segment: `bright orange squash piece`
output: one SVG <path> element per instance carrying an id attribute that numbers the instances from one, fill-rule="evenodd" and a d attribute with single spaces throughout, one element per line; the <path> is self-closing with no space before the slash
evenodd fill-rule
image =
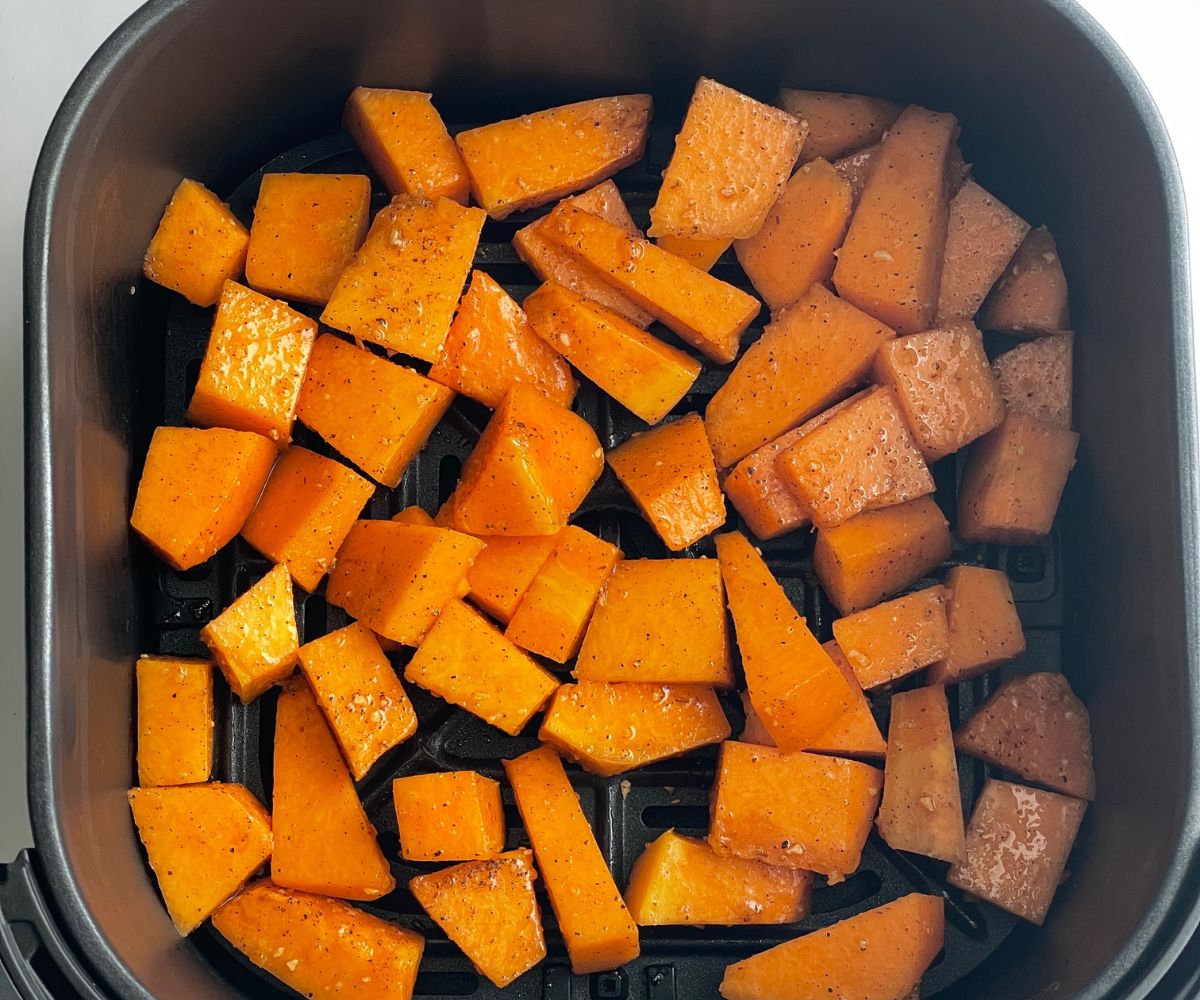
<path id="1" fill-rule="evenodd" d="M 991 364 L 1007 412 L 1026 415 L 1068 430 L 1072 423 L 1073 371 L 1073 333 L 1067 332 L 1059 335 L 1043 337 L 1023 344 L 996 357 Z"/>
<path id="2" fill-rule="evenodd" d="M 178 657 L 142 655 L 136 663 L 137 695 L 137 760 L 139 785 L 143 788 L 201 783 L 210 780 L 213 759 L 213 684 L 211 663 L 204 660 Z"/>
<path id="3" fill-rule="evenodd" d="M 722 488 L 728 500 L 732 503 L 747 528 L 759 539 L 768 540 L 798 529 L 810 521 L 808 509 L 786 486 L 777 471 L 776 461 L 779 454 L 806 434 L 810 428 L 806 423 L 761 446 L 742 459 L 723 479 Z"/>
<path id="4" fill-rule="evenodd" d="M 510 621 L 529 587 L 557 543 L 561 533 L 549 535 L 527 536 L 486 536 L 481 539 L 487 543 L 468 571 L 469 597 L 472 602 L 502 623 Z"/>
<path id="5" fill-rule="evenodd" d="M 997 282 L 980 312 L 980 327 L 1023 337 L 1034 337 L 1062 332 L 1070 328 L 1066 278 L 1054 238 L 1044 226 L 1030 231 L 1020 245 L 1004 273 Z"/>
<path id="6" fill-rule="evenodd" d="M 402 509 L 390 517 L 393 522 L 429 527 L 437 526 L 433 517 L 420 506 L 413 505 Z"/>
<path id="7" fill-rule="evenodd" d="M 703 271 L 710 271 L 713 266 L 734 242 L 728 238 L 707 239 L 662 235 L 654 241 L 661 248 L 681 258 Z"/>
<path id="8" fill-rule="evenodd" d="M 952 567 L 945 576 L 946 604 L 949 633 L 946 656 L 930 666 L 926 676 L 929 683 L 956 684 L 1018 657 L 1026 648 L 1025 638 L 1007 574 L 1003 571 L 975 566 L 961 565 Z"/>
<path id="9" fill-rule="evenodd" d="M 948 649 L 949 633 L 946 611 L 946 592 L 944 587 L 935 585 L 835 620 L 833 624 L 834 636 L 862 687 L 867 690 L 891 683 L 942 658 Z"/>
<path id="10" fill-rule="evenodd" d="M 506 825 L 499 782 L 472 771 L 457 771 L 414 775 L 393 779 L 392 788 L 402 858 L 412 861 L 461 861 L 496 858 L 504 850 Z"/>
<path id="11" fill-rule="evenodd" d="M 807 135 L 800 159 L 802 163 L 821 158 L 830 160 L 878 142 L 900 113 L 900 106 L 883 99 L 856 94 L 782 88 L 776 102 L 782 109 L 807 124 Z"/>

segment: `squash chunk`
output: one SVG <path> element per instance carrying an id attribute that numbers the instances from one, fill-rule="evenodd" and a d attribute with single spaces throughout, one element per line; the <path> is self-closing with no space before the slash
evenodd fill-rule
<path id="1" fill-rule="evenodd" d="M 713 80 L 701 76 L 697 84 L 650 216 L 649 235 L 712 239 L 742 239 L 755 235 L 786 182 L 805 142 L 806 127 L 790 114 L 755 100 Z"/>
<path id="2" fill-rule="evenodd" d="M 832 997 L 860 1000 L 904 1000 L 914 994 L 925 972 L 942 949 L 944 937 L 943 900 L 936 896 L 912 894 L 784 943 L 728 967 L 719 991 L 726 1000 L 828 1000 Z"/>
<path id="3" fill-rule="evenodd" d="M 853 689 L 851 706 L 833 725 L 822 733 L 816 745 L 810 748 L 810 752 L 853 757 L 883 757 L 888 748 L 872 712 L 870 703 L 864 694 L 848 661 L 835 640 L 828 640 L 822 647 Z"/>
<path id="4" fill-rule="evenodd" d="M 547 710 L 538 737 L 594 773 L 606 777 L 685 754 L 726 739 L 732 731 L 713 689 L 704 686 L 637 683 L 584 682 L 560 686 Z"/>
<path id="5" fill-rule="evenodd" d="M 1069 430 L 1072 422 L 1073 371 L 1073 333 L 1067 333 L 1041 338 L 1021 345 L 997 357 L 991 364 L 1007 413 L 1028 415 L 1044 422 Z"/>
<path id="6" fill-rule="evenodd" d="M 250 792 L 240 785 L 214 783 L 147 789 L 138 787 L 127 792 L 133 817 L 170 917 L 181 934 L 189 934 L 226 900 L 269 858 L 272 851 L 271 817 Z"/>
<path id="7" fill-rule="evenodd" d="M 275 562 L 286 566 L 296 584 L 311 593 L 333 564 L 338 549 L 374 491 L 374 484 L 337 462 L 298 446 L 291 446 L 280 457 L 254 510 L 241 532 L 248 543 Z"/>
<path id="8" fill-rule="evenodd" d="M 703 271 L 710 271 L 712 267 L 729 248 L 733 242 L 730 238 L 704 239 L 664 235 L 657 238 L 655 242 L 659 247 L 677 256 Z"/>
<path id="9" fill-rule="evenodd" d="M 499 782 L 472 771 L 458 771 L 414 775 L 395 779 L 392 784 L 393 798 L 399 833 L 401 856 L 409 861 L 465 861 L 498 857 L 504 849 L 506 828 Z"/>
<path id="10" fill-rule="evenodd" d="M 235 430 L 158 427 L 154 432 L 140 478 L 130 524 L 157 556 L 175 569 L 187 570 L 207 560 L 237 535 L 252 510 L 278 454 L 274 443 L 260 435 Z"/>
<path id="11" fill-rule="evenodd" d="M 459 601 L 453 601 L 444 607 L 435 624 L 405 668 L 405 678 L 449 702 L 461 707 L 510 735 L 518 735 L 535 713 L 540 710 L 558 686 L 558 680 L 507 639 L 479 613 Z"/>
<path id="12" fill-rule="evenodd" d="M 225 282 L 241 276 L 250 235 L 227 205 L 199 182 L 184 178 L 174 191 L 145 254 L 142 271 L 148 279 L 179 293 L 197 306 L 208 307 L 216 303 Z"/>
<path id="13" fill-rule="evenodd" d="M 946 656 L 929 667 L 927 678 L 930 683 L 953 685 L 1015 658 L 1025 650 L 1025 639 L 1007 575 L 999 570 L 964 565 L 952 567 L 945 576 L 949 640 Z"/>
<path id="14" fill-rule="evenodd" d="M 707 842 L 668 830 L 646 848 L 633 865 L 625 895 L 626 902 L 636 922 L 641 926 L 696 925 L 780 924 L 798 922 L 808 914 L 812 879 L 808 872 L 716 854 Z"/>
<path id="15" fill-rule="evenodd" d="M 212 664 L 204 660 L 177 657 L 142 655 L 136 663 L 137 695 L 137 751 L 138 781 L 142 788 L 200 783 L 209 781 L 213 759 L 213 693 Z"/>
<path id="16" fill-rule="evenodd" d="M 654 101 L 649 94 L 632 94 L 584 101 L 521 116 L 459 133 L 455 139 L 468 171 L 473 196 L 492 218 L 503 219 L 512 213 L 545 204 L 604 180 L 643 157 Z"/>
<path id="17" fill-rule="evenodd" d="M 946 589 L 941 586 L 933 586 L 836 620 L 833 624 L 834 635 L 861 686 L 868 690 L 893 682 L 942 658 L 948 649 L 949 633 L 946 609 Z"/>
<path id="18" fill-rule="evenodd" d="M 467 572 L 470 601 L 504 624 L 510 621 L 540 569 L 558 542 L 559 534 L 534 536 L 487 536 L 481 539 L 487 543 Z"/>
<path id="19" fill-rule="evenodd" d="M 716 559 L 626 559 L 618 563 L 602 591 L 577 660 L 576 679 L 617 682 L 636 681 L 665 684 L 686 683 L 732 688 L 733 680 L 720 569 Z"/>
<path id="20" fill-rule="evenodd" d="M 367 817 L 339 749 L 311 690 L 302 678 L 295 678 L 284 687 L 277 704 L 274 744 L 273 805 L 276 843 L 272 858 L 271 879 L 278 885 L 319 894 L 359 900 L 372 900 L 391 892 L 396 885 L 388 863 L 377 845 L 375 829 Z"/>
<path id="21" fill-rule="evenodd" d="M 1070 329 L 1066 278 L 1053 236 L 1044 226 L 1028 233 L 983 306 L 980 322 L 981 327 L 1024 337 L 1033 337 L 1061 332 Z"/>
<path id="22" fill-rule="evenodd" d="M 551 749 L 543 747 L 503 763 L 549 895 L 575 974 L 583 974 L 617 968 L 639 955 L 638 930 L 623 901 L 578 798 L 567 778 L 561 759 Z"/>
<path id="23" fill-rule="evenodd" d="M 654 424 L 667 415 L 689 390 L 701 371 L 701 363 L 677 348 L 664 343 L 616 314 L 559 285 L 547 282 L 525 300 L 524 306 L 533 328 L 548 346 L 559 353 L 602 390 L 649 424 Z"/>
<path id="24" fill-rule="evenodd" d="M 747 528 L 759 539 L 768 540 L 798 529 L 810 521 L 809 511 L 785 485 L 776 468 L 777 456 L 784 450 L 807 433 L 810 428 L 805 424 L 786 433 L 756 449 L 740 461 L 723 479 L 722 488 L 727 498 L 733 505 Z"/>
<path id="25" fill-rule="evenodd" d="M 497 282 L 484 272 L 477 270 L 472 273 L 469 287 L 460 304 L 441 353 L 429 372 L 430 379 L 493 408 L 499 406 L 509 389 L 516 383 L 528 384 L 557 405 L 570 408 L 578 388 L 566 361 L 532 329 L 524 311 Z"/>
<path id="26" fill-rule="evenodd" d="M 429 202 L 418 196 L 400 195 L 376 215 L 363 244 L 341 274 L 321 317 L 321 322 L 357 337 L 426 361 L 434 362 L 441 351 L 474 256 L 485 216 L 481 209 L 464 207 L 444 197 Z"/>
<path id="27" fill-rule="evenodd" d="M 428 527 L 436 526 L 433 516 L 419 506 L 413 505 L 400 510 L 390 518 L 393 522 Z"/>
<path id="28" fill-rule="evenodd" d="M 469 862 L 411 879 L 409 888 L 418 902 L 483 975 L 497 987 L 503 988 L 544 959 L 546 948 L 540 914 L 533 887 L 536 876 L 532 854 L 528 849 L 519 849 L 490 860 Z"/>
<path id="29" fill-rule="evenodd" d="M 833 884 L 856 871 L 878 805 L 883 775 L 878 769 L 859 762 L 801 752 L 785 753 L 780 750 L 730 741 L 722 745 L 713 792 L 709 843 L 717 853 L 825 874 Z"/>
<path id="30" fill-rule="evenodd" d="M 800 158 L 803 163 L 819 158 L 830 160 L 879 141 L 901 112 L 900 106 L 890 101 L 865 95 L 782 88 L 775 103 L 781 108 L 807 124 L 807 137 Z"/>

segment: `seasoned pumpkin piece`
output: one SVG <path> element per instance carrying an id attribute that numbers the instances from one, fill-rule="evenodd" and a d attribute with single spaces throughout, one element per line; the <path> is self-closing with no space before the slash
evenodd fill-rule
<path id="1" fill-rule="evenodd" d="M 638 930 L 623 901 L 578 798 L 567 778 L 562 762 L 552 749 L 542 747 L 503 763 L 559 925 L 574 973 L 581 974 L 614 969 L 636 958 L 639 953 Z"/>
<path id="2" fill-rule="evenodd" d="M 858 762 L 802 752 L 786 753 L 777 749 L 729 741 L 722 744 L 712 798 L 709 843 L 717 853 L 825 874 L 833 885 L 856 871 L 878 805 L 883 775 L 878 769 Z"/>
<path id="3" fill-rule="evenodd" d="M 569 408 L 578 387 L 566 361 L 531 328 L 525 312 L 496 281 L 484 272 L 475 269 L 440 354 L 428 373 L 431 379 L 493 408 L 499 406 L 508 390 L 518 382 L 527 384 L 558 405 Z"/>
<path id="4" fill-rule="evenodd" d="M 419 196 L 399 195 L 375 216 L 363 244 L 342 272 L 321 316 L 321 323 L 392 350 L 432 362 L 440 354 L 474 257 L 485 215 L 482 210 L 461 205 L 444 197 L 429 202 Z"/>
<path id="5" fill-rule="evenodd" d="M 331 294 L 339 276 L 365 238 L 369 223 L 370 178 L 357 174 L 299 173 L 264 173 L 255 206 L 245 267 L 247 284 L 269 295 L 323 305 Z"/>
<path id="6" fill-rule="evenodd" d="M 805 871 L 769 865 L 761 862 L 716 854 L 707 842 L 668 830 L 646 847 L 633 866 L 624 897 L 634 919 L 640 926 L 778 924 L 797 922 L 808 915 L 812 877 Z"/>
<path id="7" fill-rule="evenodd" d="M 461 132 L 455 139 L 468 171 L 472 195 L 491 217 L 501 220 L 514 212 L 542 205 L 604 180 L 643 157 L 653 105 L 649 94 L 633 94 L 594 99 L 557 107 Z"/>
<path id="8" fill-rule="evenodd" d="M 1025 639 L 1007 575 L 999 570 L 964 565 L 952 567 L 945 576 L 949 641 L 945 657 L 931 665 L 926 679 L 933 684 L 955 684 L 1015 658 L 1025 650 Z"/>
<path id="9" fill-rule="evenodd" d="M 775 463 L 779 453 L 808 433 L 809 426 L 801 425 L 753 451 L 739 462 L 723 479 L 722 488 L 728 500 L 732 503 L 747 528 L 759 539 L 768 540 L 798 529 L 809 522 L 809 512 L 787 487 L 778 474 Z"/>
<path id="10" fill-rule="evenodd" d="M 527 298 L 524 305 L 534 331 L 548 346 L 568 360 L 586 377 L 636 415 L 652 425 L 669 413 L 691 387 L 701 371 L 701 364 L 684 352 L 661 341 L 619 316 L 561 286 L 550 282 L 543 285 Z"/>
<path id="11" fill-rule="evenodd" d="M 944 587 L 933 586 L 836 620 L 833 624 L 834 635 L 861 686 L 868 690 L 893 682 L 942 658 L 948 649 L 949 634 L 946 610 L 946 592 Z"/>
<path id="12" fill-rule="evenodd" d="M 508 640 L 478 612 L 457 600 L 446 605 L 405 669 L 405 678 L 513 736 L 518 735 L 558 686 L 559 681 L 523 651 Z"/>
<path id="13" fill-rule="evenodd" d="M 904 1000 L 913 994 L 926 971 L 943 948 L 944 935 L 943 900 L 938 896 L 911 894 L 776 946 L 728 967 L 719 990 L 724 1000 L 827 1000 L 831 997 L 860 1000 Z"/>
<path id="14" fill-rule="evenodd" d="M 245 889 L 213 915 L 213 926 L 248 959 L 302 995 L 310 997 L 346 993 L 362 1000 L 411 1000 L 425 942 L 420 935 L 337 900 L 283 888 L 263 879 Z"/>
<path id="15" fill-rule="evenodd" d="M 440 115 L 433 105 L 430 94 L 416 91 L 360 87 L 352 91 L 344 109 L 342 124 L 390 193 L 423 196 L 430 199 L 445 197 L 465 205 L 468 199 L 469 185 L 465 165 Z"/>
<path id="16" fill-rule="evenodd" d="M 1042 924 L 1062 879 L 1068 857 L 1088 804 L 1082 800 L 989 778 L 978 800 L 967 829 L 964 861 L 951 867 L 946 878 L 951 885 L 1035 924 Z"/>
<path id="17" fill-rule="evenodd" d="M 667 684 L 686 683 L 729 688 L 733 683 L 720 569 L 716 559 L 690 559 L 620 560 L 603 588 L 578 657 L 575 672 L 576 679 L 613 682 L 636 681 Z"/>
<path id="18" fill-rule="evenodd" d="M 560 534 L 534 536 L 487 536 L 482 539 L 486 544 L 468 571 L 469 597 L 472 602 L 502 623 L 507 623 L 519 607 L 521 600 L 558 541 Z"/>
<path id="19" fill-rule="evenodd" d="M 758 101 L 706 77 L 699 78 L 654 205 L 650 210 L 649 235 L 712 239 L 742 239 L 755 235 L 786 182 L 805 142 L 806 126 L 791 115 Z"/>
<path id="20" fill-rule="evenodd" d="M 616 476 L 669 549 L 676 552 L 686 548 L 723 525 L 726 518 L 725 506 L 709 441 L 700 414 L 689 415 L 636 435 L 608 453 L 607 459 Z"/>
<path id="21" fill-rule="evenodd" d="M 128 791 L 128 799 L 138 831 L 170 917 L 181 934 L 188 935 L 223 903 L 270 857 L 272 850 L 271 817 L 250 792 L 240 785 L 214 783 L 158 788 L 135 788 Z"/>
<path id="22" fill-rule="evenodd" d="M 1073 333 L 1067 332 L 1061 335 L 1049 336 L 1028 342 L 1002 354 L 993 360 L 992 369 L 1007 411 L 1014 414 L 1024 414 L 1053 425 L 1069 430 L 1072 422 L 1073 382 Z"/>
<path id="23" fill-rule="evenodd" d="M 337 550 L 374 491 L 374 484 L 337 462 L 298 446 L 290 446 L 280 457 L 255 508 L 240 533 L 249 544 L 275 562 L 286 566 L 296 584 L 311 593 L 333 564 Z"/>
<path id="24" fill-rule="evenodd" d="M 137 695 L 137 751 L 138 781 L 142 788 L 182 785 L 207 782 L 211 776 L 213 757 L 213 695 L 212 664 L 204 660 L 178 657 L 142 655 L 136 663 Z"/>
<path id="25" fill-rule="evenodd" d="M 712 267 L 734 242 L 729 238 L 706 239 L 664 235 L 658 237 L 655 241 L 658 246 L 679 257 L 703 271 L 710 271 Z"/>
<path id="26" fill-rule="evenodd" d="M 392 784 L 393 799 L 399 833 L 401 857 L 411 861 L 464 861 L 495 858 L 503 852 L 506 830 L 499 782 L 472 771 L 457 771 L 413 775 L 395 779 Z"/>
<path id="27" fill-rule="evenodd" d="M 1028 233 L 989 296 L 981 311 L 980 327 L 1024 337 L 1033 337 L 1061 332 L 1070 329 L 1067 282 L 1055 242 L 1048 229 L 1041 227 Z"/>
<path id="28" fill-rule="evenodd" d="M 887 751 L 887 745 L 872 712 L 870 703 L 863 692 L 848 661 L 835 640 L 828 640 L 822 647 L 854 691 L 849 708 L 834 724 L 823 732 L 815 745 L 809 748 L 811 752 L 850 757 L 883 757 Z"/>
<path id="29" fill-rule="evenodd" d="M 532 853 L 526 848 L 500 855 L 492 860 L 469 862 L 411 879 L 409 888 L 418 902 L 483 975 L 497 987 L 503 988 L 544 959 L 546 950 L 539 907 L 532 888 L 536 876 Z"/>
<path id="30" fill-rule="evenodd" d="M 408 465 L 421 448 L 454 399 L 454 392 L 409 369 L 375 355 L 328 333 L 317 338 L 300 395 L 297 411 L 300 420 L 375 480 L 394 489 L 398 485 Z"/>
<path id="31" fill-rule="evenodd" d="M 179 293 L 195 305 L 205 307 L 215 305 L 225 282 L 240 277 L 245 263 L 249 234 L 227 205 L 199 182 L 184 178 L 174 191 L 145 254 L 142 271 L 148 279 Z"/>
<path id="32" fill-rule="evenodd" d="M 728 738 L 732 730 L 711 687 L 688 685 L 587 682 L 562 685 L 555 694 L 539 730 L 539 738 L 594 773 L 606 777 L 685 754 Z"/>
<path id="33" fill-rule="evenodd" d="M 1095 799 L 1095 776 L 1092 757 L 1092 737 L 1087 709 L 1075 695 L 1067 679 L 1060 674 L 1038 673 L 1012 679 L 1001 685 L 987 701 L 958 731 L 955 743 L 959 749 L 1013 773 L 1026 780 L 1081 799 Z"/>
<path id="34" fill-rule="evenodd" d="M 901 107 L 893 102 L 865 95 L 784 88 L 779 93 L 776 104 L 807 125 L 807 135 L 801 155 L 801 162 L 809 162 L 819 158 L 830 160 L 878 142 L 901 112 Z"/>

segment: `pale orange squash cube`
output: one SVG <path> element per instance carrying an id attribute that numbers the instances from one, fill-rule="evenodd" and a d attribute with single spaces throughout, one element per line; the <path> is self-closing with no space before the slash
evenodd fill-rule
<path id="1" fill-rule="evenodd" d="M 902 111 L 900 106 L 888 100 L 857 94 L 782 88 L 776 100 L 778 106 L 806 124 L 807 136 L 799 159 L 803 163 L 820 158 L 830 160 L 878 142 Z"/>
<path id="2" fill-rule="evenodd" d="M 968 679 L 1011 660 L 1025 651 L 1026 643 L 1007 574 L 1002 571 L 975 566 L 961 565 L 950 568 L 945 578 L 949 641 L 945 657 L 931 665 L 927 673 L 927 682 L 937 684 L 954 684 Z"/>
<path id="3" fill-rule="evenodd" d="M 980 327 L 1024 337 L 1034 337 L 1066 331 L 1070 328 L 1067 282 L 1055 241 L 1047 228 L 1041 227 L 1028 233 L 984 304 L 980 314 Z"/>
<path id="4" fill-rule="evenodd" d="M 822 733 L 814 746 L 810 748 L 811 752 L 853 757 L 881 757 L 885 755 L 888 747 L 871 710 L 871 706 L 843 652 L 835 640 L 829 640 L 821 645 L 853 690 L 850 708 L 831 726 Z"/>
<path id="5" fill-rule="evenodd" d="M 205 660 L 165 656 L 142 655 L 136 663 L 137 697 L 137 760 L 139 785 L 143 788 L 201 783 L 209 781 L 213 760 L 213 693 L 212 664 Z"/>
<path id="6" fill-rule="evenodd" d="M 727 498 L 737 511 L 746 527 L 759 539 L 768 540 L 798 529 L 810 521 L 808 510 L 785 485 L 776 468 L 776 459 L 781 452 L 809 432 L 809 426 L 801 425 L 753 451 L 739 462 L 723 479 L 722 488 Z"/>
<path id="7" fill-rule="evenodd" d="M 401 857 L 410 861 L 461 861 L 495 858 L 503 852 L 506 828 L 499 782 L 472 771 L 456 771 L 405 776 L 392 780 L 392 792 L 399 833 Z"/>
<path id="8" fill-rule="evenodd" d="M 992 361 L 992 370 L 1008 413 L 1027 415 L 1068 430 L 1072 422 L 1073 384 L 1073 333 L 1067 332 L 1030 341 L 1000 355 Z"/>
<path id="9" fill-rule="evenodd" d="M 727 238 L 707 239 L 664 235 L 656 238 L 655 243 L 661 248 L 677 256 L 703 271 L 709 271 L 732 244 L 734 240 Z"/>
<path id="10" fill-rule="evenodd" d="M 485 536 L 481 538 L 486 544 L 468 571 L 469 597 L 472 602 L 500 622 L 507 623 L 512 617 L 532 582 L 556 545 L 561 533 L 548 535 L 528 536 Z"/>
<path id="11" fill-rule="evenodd" d="M 945 656 L 949 643 L 945 587 L 933 586 L 836 620 L 833 624 L 834 636 L 863 689 L 869 690 L 890 683 L 927 666 Z"/>

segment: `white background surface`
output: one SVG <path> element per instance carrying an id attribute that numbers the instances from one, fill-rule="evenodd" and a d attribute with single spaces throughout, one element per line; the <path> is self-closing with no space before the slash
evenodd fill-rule
<path id="1" fill-rule="evenodd" d="M 40 142 L 59 101 L 84 62 L 118 23 L 138 5 L 131 0 L 0 0 L 0 863 L 31 843 L 23 799 L 24 747 L 23 570 L 21 233 L 25 201 Z M 1198 109 L 1193 28 L 1200 22 L 1189 0 L 1082 0 L 1124 48 L 1149 85 L 1173 137 L 1190 200 L 1193 288 L 1200 258 L 1200 119 Z"/>

